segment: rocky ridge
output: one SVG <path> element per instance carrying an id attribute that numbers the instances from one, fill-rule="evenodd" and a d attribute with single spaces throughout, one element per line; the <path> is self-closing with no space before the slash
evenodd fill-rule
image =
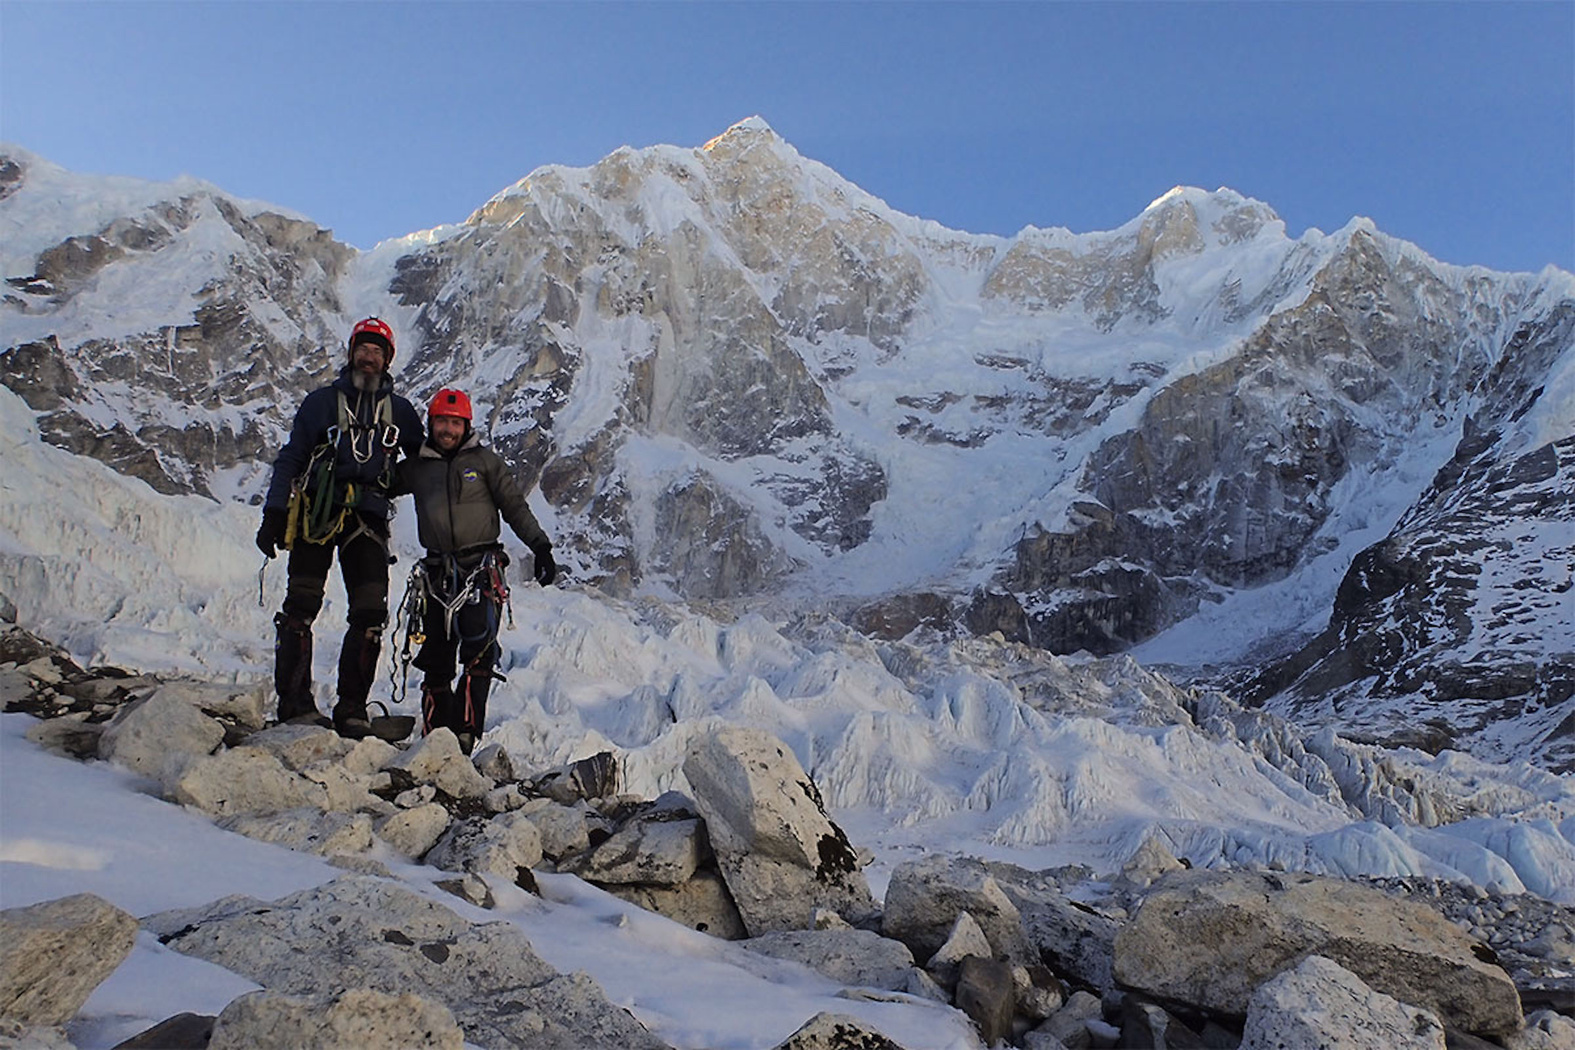
<path id="1" fill-rule="evenodd" d="M 1114 876 L 1073 868 L 1036 871 L 963 857 L 931 856 L 898 865 L 879 905 L 863 886 L 858 852 L 818 805 L 818 792 L 785 746 L 757 730 L 724 729 L 691 748 L 683 766 L 690 792 L 651 800 L 617 794 L 617 763 L 603 755 L 539 774 L 523 774 L 496 744 L 467 759 L 445 730 L 405 748 L 302 726 L 265 727 L 262 689 L 81 670 L 51 647 L 14 630 L 6 633 L 0 677 L 7 709 L 47 714 L 28 734 L 38 744 L 73 755 L 103 757 L 155 780 L 163 793 L 238 833 L 331 858 L 347 875 L 275 902 L 232 898 L 139 920 L 167 946 L 228 967 L 264 987 L 212 1019 L 170 1018 L 155 1040 L 181 1029 L 188 1041 L 126 1045 L 243 1046 L 285 1032 L 331 1047 L 391 1039 L 408 1046 L 665 1046 L 626 1012 L 612 1007 L 589 976 L 553 972 L 508 922 L 470 923 L 439 902 L 391 884 L 372 844 L 452 873 L 435 885 L 485 910 L 502 894 L 535 891 L 535 871 L 570 871 L 634 903 L 765 954 L 801 962 L 849 986 L 848 995 L 936 998 L 965 1012 L 986 1044 L 1033 1048 L 1183 1045 L 1267 1048 L 1288 1028 L 1346 1046 L 1449 1045 L 1534 1050 L 1564 1046 L 1575 1033 L 1575 911 L 1529 894 L 1505 894 L 1418 879 L 1359 881 L 1273 871 L 1191 870 L 1153 838 Z M 71 1045 L 59 1029 L 120 959 L 97 928 L 135 922 L 102 902 L 79 898 L 4 912 L 8 962 L 0 1009 L 18 1045 Z M 819 1016 L 782 1047 L 900 1046 L 852 1019 Z M 21 964 L 37 954 L 17 931 L 41 929 L 84 979 L 71 990 Z"/>

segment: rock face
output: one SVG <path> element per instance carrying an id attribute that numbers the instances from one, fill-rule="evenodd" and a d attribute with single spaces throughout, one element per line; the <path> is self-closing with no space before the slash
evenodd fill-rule
<path id="1" fill-rule="evenodd" d="M 121 964 L 133 948 L 137 927 L 136 919 L 93 894 L 79 895 L 0 912 L 0 1017 L 32 1025 L 60 1025 L 70 1020 L 95 989 Z"/>
<path id="2" fill-rule="evenodd" d="M 537 957 L 521 933 L 507 922 L 474 925 L 411 891 L 373 879 L 349 877 L 271 903 L 232 897 L 207 908 L 160 914 L 144 922 L 167 946 L 238 972 L 275 993 L 305 997 L 325 988 L 374 988 L 393 995 L 412 994 L 447 1005 L 468 1041 L 479 1045 L 547 1048 L 623 1046 L 660 1050 L 663 1046 L 625 1011 L 609 1003 L 596 985 L 582 975 L 560 976 Z"/>
<path id="3" fill-rule="evenodd" d="M 817 789 L 786 745 L 762 731 L 730 727 L 705 736 L 692 746 L 683 765 L 724 879 L 751 936 L 810 927 L 815 907 L 827 907 L 853 922 L 868 920 L 876 910 L 852 847 L 844 833 L 827 816 Z"/>
<path id="4" fill-rule="evenodd" d="M 1113 973 L 1118 982 L 1162 998 L 1202 1005 L 1223 1014 L 1240 1013 L 1257 986 L 1308 954 L 1319 954 L 1344 966 L 1376 990 L 1431 1011 L 1449 1025 L 1474 1033 L 1508 1033 L 1521 1025 L 1521 1007 L 1514 984 L 1499 966 L 1484 960 L 1485 951 L 1433 911 L 1344 881 L 1306 875 L 1191 872 L 1162 878 L 1115 940 Z"/>

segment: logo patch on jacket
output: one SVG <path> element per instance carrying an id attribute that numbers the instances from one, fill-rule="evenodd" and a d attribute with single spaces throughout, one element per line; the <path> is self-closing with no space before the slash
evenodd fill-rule
<path id="1" fill-rule="evenodd" d="M 479 472 L 474 469 L 464 469 L 461 474 L 462 481 L 467 482 L 475 482 L 479 480 Z"/>

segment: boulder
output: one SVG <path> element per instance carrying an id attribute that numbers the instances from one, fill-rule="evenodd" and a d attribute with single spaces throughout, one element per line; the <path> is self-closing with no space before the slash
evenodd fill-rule
<path id="1" fill-rule="evenodd" d="M 426 855 L 425 862 L 446 871 L 496 875 L 517 883 L 542 859 L 539 831 L 528 820 L 514 813 L 491 818 L 471 818 L 451 824 L 437 843 Z"/>
<path id="2" fill-rule="evenodd" d="M 105 727 L 102 723 L 92 723 L 68 716 L 42 720 L 29 727 L 26 734 L 27 739 L 45 750 L 63 757 L 82 760 L 98 756 L 100 752 L 100 743 Z"/>
<path id="3" fill-rule="evenodd" d="M 0 911 L 0 1017 L 37 1026 L 61 1025 L 72 1019 L 91 994 L 128 956 L 136 940 L 137 919 L 93 894 L 79 894 L 24 907 Z"/>
<path id="4" fill-rule="evenodd" d="M 472 762 L 478 771 L 495 782 L 500 784 L 516 780 L 517 776 L 514 763 L 509 753 L 500 743 L 488 743 L 473 755 Z"/>
<path id="5" fill-rule="evenodd" d="M 99 740 L 99 756 L 152 779 L 163 781 L 170 772 L 194 758 L 211 755 L 224 741 L 224 727 L 185 700 L 178 691 L 162 688 L 150 696 L 123 707 L 105 728 Z"/>
<path id="6" fill-rule="evenodd" d="M 702 871 L 681 885 L 673 887 L 631 884 L 607 884 L 604 888 L 610 893 L 641 908 L 661 915 L 698 931 L 724 940 L 739 940 L 748 936 L 741 916 L 722 877 L 714 872 Z"/>
<path id="7" fill-rule="evenodd" d="M 611 752 L 600 752 L 546 773 L 537 778 L 532 785 L 534 791 L 564 805 L 571 805 L 578 801 L 609 798 L 617 794 L 619 779 L 618 763 Z"/>
<path id="8" fill-rule="evenodd" d="M 970 956 L 963 959 L 959 966 L 955 1000 L 957 1006 L 975 1023 L 986 1046 L 991 1046 L 1010 1038 L 1015 1008 L 1014 985 L 1011 967 L 1007 964 L 990 958 Z"/>
<path id="9" fill-rule="evenodd" d="M 1038 964 L 1013 967 L 1013 979 L 1016 992 L 1017 1010 L 1019 1014 L 1036 1023 L 1046 1020 L 1064 1005 L 1067 993 L 1066 987 L 1048 967 Z"/>
<path id="10" fill-rule="evenodd" d="M 327 799 L 323 788 L 290 771 L 275 755 L 261 748 L 245 745 L 195 760 L 181 770 L 167 790 L 172 800 L 216 817 L 244 814 L 268 814 L 304 807 L 325 809 Z"/>
<path id="11" fill-rule="evenodd" d="M 1102 1004 L 1100 998 L 1080 989 L 1072 995 L 1063 1006 L 1041 1025 L 1025 1036 L 1024 1045 L 1032 1050 L 1050 1050 L 1059 1045 L 1071 1050 L 1080 1050 L 1091 1045 L 1090 1025 L 1102 1020 Z"/>
<path id="12" fill-rule="evenodd" d="M 729 726 L 700 738 L 691 747 L 682 766 L 723 876 L 750 934 L 810 927 L 816 907 L 828 907 L 856 923 L 869 920 L 877 911 L 847 835 L 828 818 L 818 792 L 787 745 L 760 730 Z"/>
<path id="13" fill-rule="evenodd" d="M 1018 962 L 1040 961 L 1029 950 L 1022 930 L 1022 916 L 981 860 L 937 854 L 900 864 L 893 872 L 887 888 L 882 924 L 884 934 L 908 944 L 916 958 L 929 960 L 952 935 L 961 913 L 968 912 L 989 943 L 991 957 Z"/>
<path id="14" fill-rule="evenodd" d="M 1373 990 L 1355 974 L 1324 957 L 1312 955 L 1260 986 L 1250 997 L 1241 1050 L 1321 1050 L 1330 1046 L 1344 1050 L 1446 1050 L 1445 1030 L 1436 1015 Z"/>
<path id="15" fill-rule="evenodd" d="M 1506 1050 L 1567 1050 L 1575 1045 L 1575 1021 L 1569 1017 L 1551 1010 L 1540 1010 L 1525 1017 L 1525 1027 L 1506 1036 L 1501 1043 Z"/>
<path id="16" fill-rule="evenodd" d="M 420 860 L 442 838 L 450 823 L 450 814 L 444 806 L 435 802 L 429 802 L 410 809 L 400 810 L 374 826 L 376 835 L 399 853 L 413 860 Z"/>
<path id="17" fill-rule="evenodd" d="M 1121 1046 L 1130 1050 L 1204 1050 L 1207 1045 L 1198 1033 L 1193 1031 L 1160 1006 L 1130 992 L 1121 998 Z"/>
<path id="18" fill-rule="evenodd" d="M 901 1046 L 870 1027 L 863 1021 L 849 1016 L 822 1012 L 814 1017 L 773 1050 L 904 1050 Z"/>
<path id="19" fill-rule="evenodd" d="M 460 748 L 457 738 L 449 729 L 440 728 L 427 735 L 409 750 L 402 753 L 383 768 L 404 773 L 416 784 L 429 784 L 456 799 L 481 799 L 495 787 L 494 783 L 480 773 Z"/>
<path id="20" fill-rule="evenodd" d="M 970 913 L 964 911 L 959 914 L 951 932 L 946 941 L 925 963 L 925 968 L 944 988 L 955 988 L 958 970 L 962 960 L 970 956 L 994 958 L 993 949 L 983 932 Z"/>
<path id="21" fill-rule="evenodd" d="M 173 679 L 163 683 L 157 691 L 180 699 L 195 708 L 212 715 L 230 719 L 243 726 L 260 729 L 265 725 L 273 688 L 272 682 L 266 679 L 245 683 L 230 684 L 190 679 Z M 110 685 L 119 685 L 111 680 Z"/>
<path id="22" fill-rule="evenodd" d="M 371 776 L 379 772 L 403 753 L 399 748 L 375 736 L 367 736 L 355 742 L 341 760 L 343 767 L 352 774 Z"/>
<path id="23" fill-rule="evenodd" d="M 612 836 L 594 848 L 561 861 L 559 869 L 596 883 L 638 883 L 672 887 L 687 882 L 695 873 L 708 850 L 703 827 L 698 819 L 665 820 L 637 817 L 628 821 Z"/>
<path id="24" fill-rule="evenodd" d="M 813 969 L 832 980 L 846 984 L 894 991 L 905 989 L 914 964 L 912 954 L 903 943 L 882 937 L 874 932 L 855 929 L 829 929 L 773 932 L 743 941 L 741 946 L 764 955 L 795 961 Z"/>
<path id="25" fill-rule="evenodd" d="M 530 802 L 522 810 L 540 832 L 544 855 L 556 861 L 564 857 L 584 851 L 590 847 L 587 823 L 588 806 L 583 800 L 568 806 L 543 799 Z"/>
<path id="26" fill-rule="evenodd" d="M 1520 1002 L 1513 982 L 1501 968 L 1486 961 L 1469 937 L 1433 909 L 1359 884 L 1307 874 L 1186 872 L 1162 878 L 1115 939 L 1114 976 L 1122 984 L 1164 999 L 1189 1003 L 1226 1016 L 1239 1016 L 1256 987 L 1311 954 L 1322 955 L 1347 968 L 1376 990 L 1437 1014 L 1445 1023 L 1472 1033 L 1507 1033 L 1521 1026 Z"/>
<path id="27" fill-rule="evenodd" d="M 367 815 L 338 812 L 327 812 L 307 807 L 274 814 L 239 814 L 216 821 L 219 827 L 258 840 L 282 846 L 297 851 L 327 856 L 354 855 L 366 852 L 372 845 L 372 821 Z"/>
<path id="28" fill-rule="evenodd" d="M 1017 908 L 1021 917 L 1021 930 L 1028 944 L 1027 955 L 1050 966 L 1058 973 L 1104 992 L 1116 987 L 1112 970 L 1115 939 L 1120 926 L 1117 920 L 1087 904 L 1071 899 L 1052 882 L 1004 865 L 993 865 L 992 869 L 1002 889 Z"/>
<path id="29" fill-rule="evenodd" d="M 270 1047 L 311 1047 L 315 1050 L 361 1050 L 368 1047 L 397 1047 L 412 1050 L 462 1050 L 464 1038 L 452 1012 L 441 1003 L 413 993 L 393 995 L 367 988 L 350 988 L 334 994 L 290 995 L 264 990 L 241 995 L 226 1006 L 216 1021 L 207 1050 L 253 1050 Z"/>
<path id="30" fill-rule="evenodd" d="M 313 995 L 325 988 L 375 987 L 391 994 L 413 993 L 446 1005 L 457 1019 L 466 1041 L 482 1047 L 516 1047 L 525 1050 L 595 1050 L 615 1046 L 638 1050 L 667 1050 L 632 1017 L 609 1001 L 589 977 L 558 975 L 536 955 L 522 932 L 510 922 L 471 924 L 442 905 L 399 886 L 374 878 L 347 876 L 271 903 L 237 896 L 195 909 L 182 909 L 149 917 L 143 924 L 172 949 L 213 962 L 280 994 Z"/>
<path id="31" fill-rule="evenodd" d="M 0 1016 L 0 1050 L 77 1050 L 65 1030 L 58 1026 L 30 1025 Z"/>
<path id="32" fill-rule="evenodd" d="M 275 725 L 246 737 L 246 746 L 260 749 L 274 756 L 289 770 L 300 772 L 323 762 L 342 760 L 355 745 L 331 729 L 319 725 L 286 723 Z"/>

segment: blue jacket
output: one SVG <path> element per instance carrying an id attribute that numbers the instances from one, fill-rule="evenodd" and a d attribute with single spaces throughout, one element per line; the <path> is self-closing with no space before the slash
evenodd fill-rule
<path id="1" fill-rule="evenodd" d="M 372 520 L 387 521 L 389 506 L 388 484 L 393 474 L 390 452 L 410 457 L 417 455 L 426 435 L 417 411 L 407 399 L 392 392 L 392 380 L 385 374 L 376 393 L 357 391 L 347 365 L 333 383 L 309 393 L 296 413 L 289 438 L 276 457 L 264 509 L 287 510 L 292 482 L 305 470 L 314 450 L 328 439 L 330 430 L 340 426 L 340 394 L 344 395 L 353 423 L 339 434 L 336 450 L 335 479 L 340 482 L 354 482 L 363 493 L 357 509 Z M 392 424 L 398 431 L 394 449 L 385 449 L 376 407 L 385 396 L 390 401 Z"/>

